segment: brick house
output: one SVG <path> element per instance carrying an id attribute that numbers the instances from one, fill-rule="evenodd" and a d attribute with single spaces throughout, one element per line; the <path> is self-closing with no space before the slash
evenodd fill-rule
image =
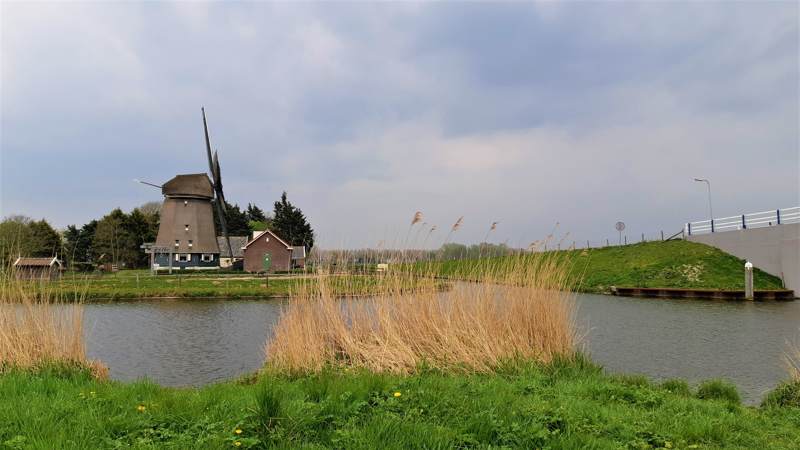
<path id="1" fill-rule="evenodd" d="M 264 273 L 263 262 L 265 254 L 269 253 L 271 260 L 271 265 L 268 272 L 273 273 L 277 271 L 287 271 L 291 269 L 293 248 L 286 242 L 270 230 L 264 231 L 257 231 L 253 233 L 253 239 L 248 242 L 244 248 L 244 271 L 252 273 Z"/>

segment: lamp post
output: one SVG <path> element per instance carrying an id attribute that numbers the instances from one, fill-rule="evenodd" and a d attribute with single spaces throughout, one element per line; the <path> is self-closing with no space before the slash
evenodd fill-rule
<path id="1" fill-rule="evenodd" d="M 713 213 L 711 197 L 711 187 L 709 179 L 694 178 L 694 181 L 699 182 L 703 182 L 707 184 L 708 196 L 709 210 L 710 220 L 713 220 Z"/>

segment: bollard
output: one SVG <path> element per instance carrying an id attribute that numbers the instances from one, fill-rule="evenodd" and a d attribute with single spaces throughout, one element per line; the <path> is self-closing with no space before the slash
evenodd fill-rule
<path id="1" fill-rule="evenodd" d="M 753 283 L 753 267 L 752 262 L 746 261 L 745 266 L 745 299 L 750 300 L 754 300 Z"/>

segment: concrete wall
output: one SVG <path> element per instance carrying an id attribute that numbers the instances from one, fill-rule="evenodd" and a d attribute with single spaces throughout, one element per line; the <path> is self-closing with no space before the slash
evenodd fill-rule
<path id="1" fill-rule="evenodd" d="M 800 294 L 800 223 L 795 223 L 774 226 L 687 236 L 688 240 L 713 246 L 738 257 L 749 260 L 757 267 L 768 273 L 783 278 L 787 289 L 794 290 L 796 295 Z"/>

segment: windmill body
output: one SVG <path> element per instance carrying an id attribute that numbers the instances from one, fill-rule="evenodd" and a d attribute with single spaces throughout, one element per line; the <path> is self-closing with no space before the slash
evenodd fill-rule
<path id="1" fill-rule="evenodd" d="M 161 212 L 160 223 L 155 246 L 160 250 L 155 255 L 155 262 L 160 269 L 172 268 L 181 269 L 218 269 L 220 252 L 215 229 L 213 204 L 214 190 L 207 174 L 195 174 L 178 175 L 162 186 L 162 193 L 165 197 Z"/>
<path id="2" fill-rule="evenodd" d="M 216 151 L 212 153 L 205 111 L 201 107 L 209 171 L 213 180 L 205 173 L 177 175 L 161 186 L 136 180 L 149 186 L 160 187 L 165 198 L 161 212 L 159 229 L 155 245 L 146 244 L 143 248 L 150 254 L 154 270 L 190 269 L 220 269 L 220 248 L 218 242 L 214 219 L 215 211 L 219 222 L 222 239 L 229 255 L 234 255 L 227 231 L 225 201 L 218 155 Z"/>

